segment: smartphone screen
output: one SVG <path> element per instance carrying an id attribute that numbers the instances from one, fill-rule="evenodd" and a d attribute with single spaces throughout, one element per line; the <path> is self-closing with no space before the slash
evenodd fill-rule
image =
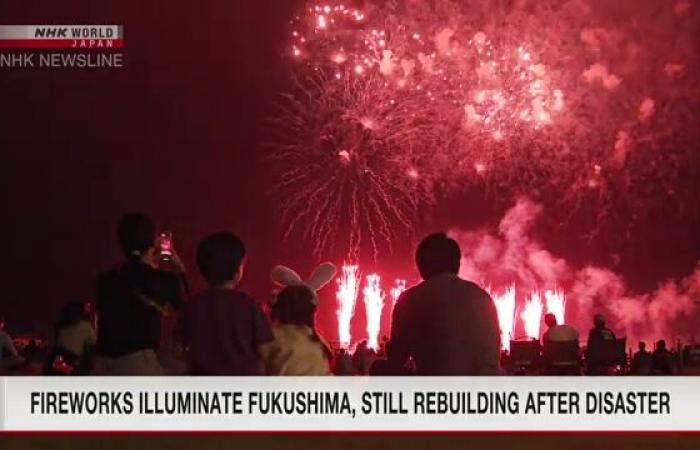
<path id="1" fill-rule="evenodd" d="M 159 249 L 161 258 L 165 258 L 166 259 L 172 257 L 172 244 L 173 246 L 172 237 L 172 233 L 168 232 L 162 232 L 159 236 Z"/>

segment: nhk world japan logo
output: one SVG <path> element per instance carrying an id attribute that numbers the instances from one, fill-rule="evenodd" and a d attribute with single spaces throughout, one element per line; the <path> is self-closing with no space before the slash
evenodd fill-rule
<path id="1" fill-rule="evenodd" d="M 0 25 L 0 49 L 97 49 L 101 50 L 114 49 L 120 49 L 124 47 L 124 39 L 123 26 L 119 25 Z"/>

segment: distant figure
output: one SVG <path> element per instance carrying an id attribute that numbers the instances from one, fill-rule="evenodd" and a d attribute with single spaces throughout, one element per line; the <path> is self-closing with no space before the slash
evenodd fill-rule
<path id="1" fill-rule="evenodd" d="M 183 289 L 184 267 L 173 248 L 169 265 L 172 269 L 167 271 L 158 269 L 155 226 L 149 218 L 142 214 L 129 214 L 122 218 L 117 229 L 118 240 L 127 260 L 120 266 L 99 276 L 97 286 L 97 314 L 99 318 L 98 335 L 94 373 L 101 375 L 159 375 L 165 372 L 157 355 L 161 337 L 161 320 L 166 307 L 178 309 L 183 302 Z"/>
<path id="2" fill-rule="evenodd" d="M 652 373 L 656 375 L 671 375 L 674 371 L 674 362 L 672 353 L 667 349 L 665 340 L 662 339 L 657 342 L 656 348 L 652 356 Z"/>
<path id="3" fill-rule="evenodd" d="M 613 340 L 615 339 L 615 335 L 610 329 L 605 326 L 606 324 L 605 317 L 601 314 L 595 314 L 594 319 L 594 327 L 590 330 L 588 340 L 588 346 L 593 341 L 600 341 Z"/>
<path id="4" fill-rule="evenodd" d="M 52 366 L 56 358 L 60 356 L 71 368 L 72 374 L 86 374 L 90 365 L 90 361 L 97 339 L 96 333 L 91 322 L 89 312 L 86 308 L 86 304 L 75 301 L 65 305 L 56 324 L 54 335 L 55 342 L 53 351 L 49 355 L 44 373 L 52 373 Z"/>
<path id="5" fill-rule="evenodd" d="M 544 317 L 544 321 L 548 328 L 542 338 L 544 346 L 548 342 L 558 342 L 579 341 L 579 332 L 571 326 L 566 324 L 558 324 L 555 314 L 547 313 Z"/>
<path id="6" fill-rule="evenodd" d="M 183 342 L 185 346 L 190 373 L 197 375 L 264 375 L 263 354 L 265 344 L 269 344 L 274 338 L 268 321 L 257 301 L 236 288 L 243 275 L 246 252 L 242 241 L 234 234 L 222 232 L 210 235 L 200 242 L 197 252 L 197 261 L 199 269 L 209 285 L 208 289 L 197 294 L 186 303 L 180 315 L 180 325 Z"/>
<path id="7" fill-rule="evenodd" d="M 601 347 L 605 347 L 605 342 L 615 341 L 615 335 L 606 325 L 605 317 L 601 314 L 595 314 L 593 319 L 594 325 L 589 334 L 587 345 L 586 359 L 587 373 L 591 375 L 610 375 L 614 365 L 610 363 L 610 359 L 606 353 L 600 353 Z M 597 352 L 592 350 L 598 349 Z"/>
<path id="8" fill-rule="evenodd" d="M 4 319 L 0 319 L 0 370 L 11 368 L 22 363 L 21 359 L 10 335 L 6 332 Z"/>
<path id="9" fill-rule="evenodd" d="M 652 370 L 652 357 L 651 353 L 646 350 L 646 343 L 640 340 L 639 345 L 639 349 L 633 356 L 630 370 L 632 374 L 637 375 L 650 375 Z"/>
<path id="10" fill-rule="evenodd" d="M 276 296 L 275 302 L 271 306 L 271 317 L 273 321 L 273 332 L 275 339 L 264 356 L 267 373 L 273 375 L 330 375 L 331 369 L 332 353 L 328 344 L 318 333 L 315 327 L 315 320 L 317 305 L 315 293 L 306 286 L 302 285 L 284 287 Z"/>
<path id="11" fill-rule="evenodd" d="M 405 291 L 397 301 L 393 314 L 391 336 L 388 348 L 388 364 L 394 374 L 405 373 L 405 369 L 411 359 L 415 365 L 415 373 L 421 375 L 490 375 L 499 374 L 500 336 L 496 309 L 488 293 L 475 284 L 458 277 L 461 255 L 458 243 L 443 233 L 428 235 L 419 245 L 416 252 L 416 263 L 423 280 L 420 284 Z"/>

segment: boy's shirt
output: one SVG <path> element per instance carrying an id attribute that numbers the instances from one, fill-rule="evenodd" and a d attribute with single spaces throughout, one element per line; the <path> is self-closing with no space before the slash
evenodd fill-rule
<path id="1" fill-rule="evenodd" d="M 182 339 L 188 350 L 188 359 L 192 373 L 200 375 L 262 375 L 264 371 L 263 364 L 259 353 L 260 347 L 274 339 L 269 323 L 258 303 L 244 292 L 228 289 L 210 289 L 197 294 L 185 303 L 180 315 Z"/>

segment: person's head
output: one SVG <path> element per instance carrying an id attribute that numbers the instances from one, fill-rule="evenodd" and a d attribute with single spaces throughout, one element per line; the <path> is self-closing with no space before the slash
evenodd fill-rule
<path id="1" fill-rule="evenodd" d="M 232 233 L 226 232 L 220 232 L 209 235 L 200 242 L 197 251 L 197 263 L 201 273 L 210 286 L 219 286 L 229 282 L 237 283 L 241 279 L 246 252 L 245 247 L 240 238 Z"/>
<path id="2" fill-rule="evenodd" d="M 666 348 L 666 343 L 664 339 L 662 339 L 657 342 L 657 349 L 660 350 L 665 350 Z"/>
<path id="3" fill-rule="evenodd" d="M 605 322 L 606 324 L 605 317 L 601 314 L 595 314 L 593 319 L 594 325 L 597 328 L 601 328 L 605 327 Z"/>
<path id="4" fill-rule="evenodd" d="M 639 350 L 642 352 L 646 351 L 646 343 L 644 341 L 640 341 L 638 345 L 639 346 Z"/>
<path id="5" fill-rule="evenodd" d="M 122 250 L 127 257 L 133 257 L 140 258 L 146 255 L 149 251 L 153 249 L 155 242 L 155 227 L 150 218 L 143 214 L 139 213 L 131 213 L 122 217 L 117 226 L 117 237 Z"/>
<path id="6" fill-rule="evenodd" d="M 428 236 L 421 241 L 416 251 L 416 263 L 421 277 L 425 280 L 444 273 L 456 274 L 459 272 L 461 253 L 459 246 L 456 241 L 450 238 L 444 233 L 436 233 Z"/>
<path id="7" fill-rule="evenodd" d="M 271 306 L 271 316 L 272 320 L 277 321 L 283 324 L 304 325 L 314 328 L 317 306 L 314 292 L 306 286 L 302 285 L 285 286 L 277 295 L 275 301 Z"/>
<path id="8" fill-rule="evenodd" d="M 557 320 L 555 315 L 551 313 L 547 313 L 544 317 L 544 321 L 546 325 L 550 328 L 556 326 L 557 324 Z"/>

